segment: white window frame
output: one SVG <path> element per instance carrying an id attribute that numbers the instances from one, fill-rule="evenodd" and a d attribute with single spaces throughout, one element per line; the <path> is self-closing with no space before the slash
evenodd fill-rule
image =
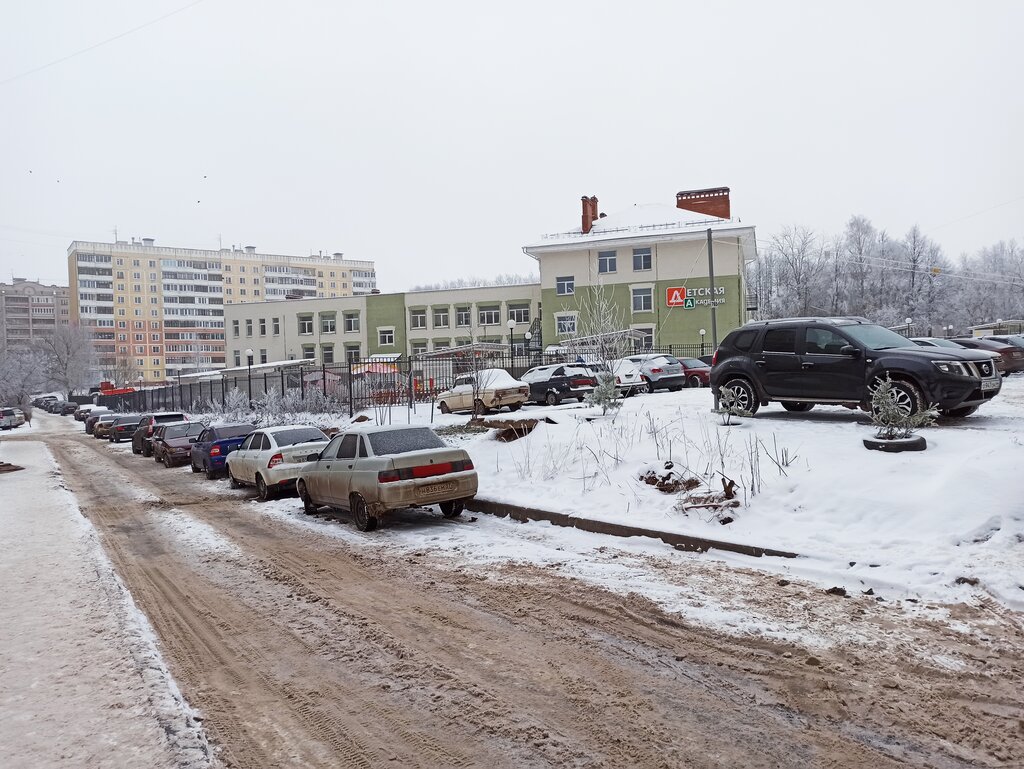
<path id="1" fill-rule="evenodd" d="M 597 261 L 598 263 L 598 274 L 612 274 L 617 272 L 617 251 L 613 250 L 598 251 Z"/>
<path id="2" fill-rule="evenodd" d="M 378 347 L 395 346 L 395 328 L 393 325 L 388 327 L 377 327 L 378 343 Z M 385 335 L 390 336 L 390 341 L 385 341 Z"/>
<path id="3" fill-rule="evenodd" d="M 556 295 L 563 296 L 575 295 L 575 277 L 571 275 L 569 276 L 560 276 L 556 277 Z"/>
<path id="4" fill-rule="evenodd" d="M 360 329 L 360 314 L 357 312 L 343 312 L 344 333 L 359 333 Z"/>
<path id="5" fill-rule="evenodd" d="M 478 317 L 480 326 L 496 326 L 500 325 L 500 315 L 501 317 L 500 307 L 494 306 L 487 306 L 489 307 L 478 308 Z"/>
<path id="6" fill-rule="evenodd" d="M 642 313 L 649 313 L 654 311 L 654 288 L 653 284 L 639 284 L 630 286 L 631 306 L 631 314 Z M 638 292 L 647 292 L 647 296 L 650 306 L 646 309 L 637 309 L 636 304 L 636 300 L 638 296 Z"/>
<path id="7" fill-rule="evenodd" d="M 449 308 L 445 307 L 446 308 L 437 308 L 433 309 L 433 328 L 438 329 L 445 328 L 449 328 L 450 316 Z M 443 322 L 439 322 L 439 316 L 443 316 Z"/>
<path id="8" fill-rule="evenodd" d="M 632 250 L 633 264 L 633 272 L 642 272 L 651 271 L 653 267 L 653 249 L 649 247 L 644 248 L 635 248 Z M 646 257 L 647 263 L 647 267 L 637 267 L 637 257 Z"/>
<path id="9" fill-rule="evenodd" d="M 556 313 L 554 317 L 555 323 L 556 336 L 572 336 L 576 335 L 578 327 L 578 312 L 574 311 L 572 312 L 562 312 Z"/>
<path id="10" fill-rule="evenodd" d="M 410 329 L 415 330 L 427 330 L 427 310 L 423 308 L 419 308 L 417 309 L 409 310 Z"/>

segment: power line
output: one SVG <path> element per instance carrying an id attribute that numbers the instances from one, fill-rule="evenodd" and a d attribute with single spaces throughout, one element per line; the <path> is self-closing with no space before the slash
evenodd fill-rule
<path id="1" fill-rule="evenodd" d="M 157 23 L 186 10 L 204 1 L 202 0 L 195 0 L 187 5 L 172 11 L 164 15 L 82 49 L 47 63 L 0 81 L 0 87 L 14 81 L 56 65 L 93 50 Z"/>

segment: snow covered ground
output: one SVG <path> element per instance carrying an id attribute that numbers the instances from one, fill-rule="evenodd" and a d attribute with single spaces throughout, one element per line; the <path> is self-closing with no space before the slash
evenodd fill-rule
<path id="1" fill-rule="evenodd" d="M 72 495 L 65 489 L 54 460 L 42 443 L 34 441 L 5 441 L 0 444 L 0 460 L 20 465 L 27 469 L 0 475 L 0 542 L 4 555 L 0 562 L 3 599 L 0 603 L 0 756 L 5 767 L 79 766 L 84 767 L 206 767 L 214 764 L 202 729 L 163 663 L 150 626 L 115 573 L 90 523 L 82 516 Z M 55 420 L 19 428 L 19 434 L 61 429 Z"/>
<path id="2" fill-rule="evenodd" d="M 974 589 L 985 591 L 1012 608 L 1024 609 L 1024 423 L 1024 375 L 1006 379 L 1000 396 L 967 419 L 948 421 L 921 431 L 928 441 L 927 451 L 892 454 L 866 450 L 860 440 L 873 434 L 867 415 L 839 407 L 817 407 L 807 414 L 792 414 L 773 404 L 737 426 L 725 427 L 711 411 L 711 394 L 707 388 L 629 398 L 615 417 L 596 418 L 597 410 L 577 404 L 527 409 L 494 417 L 549 418 L 556 424 L 542 422 L 528 437 L 507 444 L 494 440 L 494 432 L 447 435 L 470 452 L 480 475 L 480 498 L 659 530 L 797 552 L 801 559 L 745 559 L 754 567 L 793 574 L 822 583 L 943 601 L 961 601 Z M 726 512 L 734 519 L 725 526 L 708 510 L 680 510 L 680 494 L 665 494 L 638 479 L 645 469 L 663 470 L 666 460 L 679 475 L 711 478 L 709 490 L 721 491 L 721 474 L 738 482 L 741 505 Z M 466 416 L 441 415 L 421 405 L 411 416 L 405 408 L 392 410 L 393 423 L 429 423 L 442 427 L 466 424 Z"/>

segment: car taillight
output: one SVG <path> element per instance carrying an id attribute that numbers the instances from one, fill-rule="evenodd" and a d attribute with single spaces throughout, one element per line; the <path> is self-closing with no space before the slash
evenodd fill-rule
<path id="1" fill-rule="evenodd" d="M 401 480 L 401 474 L 396 470 L 378 471 L 378 483 L 384 483 L 395 482 Z"/>
<path id="2" fill-rule="evenodd" d="M 267 466 L 269 470 L 270 469 L 284 462 L 282 453 L 278 453 L 273 455 L 269 461 Z"/>
<path id="3" fill-rule="evenodd" d="M 622 382 L 621 378 L 618 376 L 616 376 L 616 384 L 621 384 Z"/>
<path id="4" fill-rule="evenodd" d="M 662 369 L 660 368 L 655 367 L 651 369 L 651 373 L 658 374 L 658 373 L 662 373 Z"/>
<path id="5" fill-rule="evenodd" d="M 388 470 L 378 471 L 378 482 L 385 483 L 432 477 L 449 473 L 473 470 L 474 466 L 470 459 L 428 465 Z"/>
<path id="6" fill-rule="evenodd" d="M 713 366 L 717 363 L 718 350 L 716 349 L 713 354 L 712 357 L 712 366 Z"/>
<path id="7" fill-rule="evenodd" d="M 215 445 L 211 448 L 209 452 L 210 456 L 218 456 L 222 453 L 220 447 Z"/>

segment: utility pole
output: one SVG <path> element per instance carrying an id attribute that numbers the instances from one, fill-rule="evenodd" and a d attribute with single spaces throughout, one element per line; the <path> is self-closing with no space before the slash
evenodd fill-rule
<path id="1" fill-rule="evenodd" d="M 709 274 L 710 291 L 711 329 L 713 347 L 717 349 L 717 328 L 715 282 L 713 251 L 713 238 L 712 229 L 708 227 L 707 234 L 708 268 Z"/>

